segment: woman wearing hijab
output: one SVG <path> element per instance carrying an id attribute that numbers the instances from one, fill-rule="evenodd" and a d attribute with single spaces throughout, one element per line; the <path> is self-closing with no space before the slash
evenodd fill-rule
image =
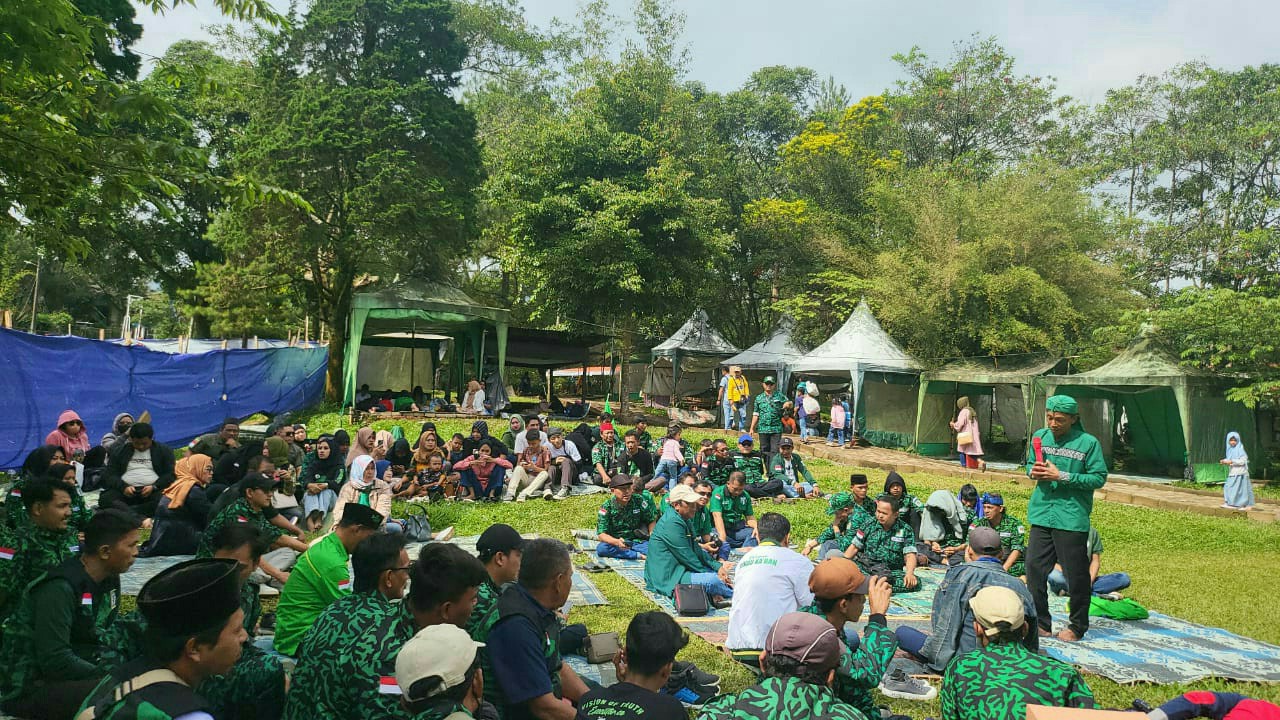
<path id="1" fill-rule="evenodd" d="M 368 455 L 372 458 L 375 447 L 375 431 L 370 427 L 366 426 L 358 429 L 355 440 L 352 442 L 346 457 L 346 464 L 349 469 L 356 458 L 362 455 Z"/>
<path id="2" fill-rule="evenodd" d="M 512 414 L 509 418 L 509 428 L 503 432 L 502 441 L 507 448 L 514 449 L 516 446 L 516 441 L 519 435 L 523 434 L 525 430 L 525 420 L 518 414 Z"/>
<path id="3" fill-rule="evenodd" d="M 1238 432 L 1233 431 L 1228 433 L 1226 441 L 1226 455 L 1219 463 L 1228 466 L 1228 475 L 1224 488 L 1224 508 L 1252 510 L 1255 502 L 1253 489 L 1249 477 L 1247 455 Z"/>
<path id="4" fill-rule="evenodd" d="M 489 434 L 488 422 L 484 420 L 478 420 L 473 423 L 469 437 L 463 439 L 463 449 L 467 455 L 472 455 L 483 444 L 489 445 L 494 457 L 506 457 L 509 453 L 508 447 L 497 438 Z"/>
<path id="5" fill-rule="evenodd" d="M 264 441 L 264 453 L 277 471 L 287 470 L 288 474 L 281 478 L 281 484 L 272 492 L 272 507 L 291 521 L 297 523 L 302 520 L 303 512 L 299 505 L 296 477 L 299 470 L 291 468 L 288 442 L 278 435 L 272 435 Z"/>
<path id="6" fill-rule="evenodd" d="M 409 471 L 419 473 L 426 470 L 432 456 L 439 456 L 447 462 L 448 456 L 440 446 L 435 431 L 428 431 L 419 436 L 418 446 L 412 455 L 412 462 L 409 467 Z"/>
<path id="7" fill-rule="evenodd" d="M 485 392 L 478 380 L 472 379 L 468 384 L 467 391 L 458 409 L 459 414 L 467 414 L 474 415 L 487 414 L 484 406 L 485 398 Z"/>
<path id="8" fill-rule="evenodd" d="M 141 557 L 151 557 L 195 554 L 201 534 L 207 524 L 212 503 L 205 492 L 213 476 L 213 461 L 208 455 L 193 454 L 180 459 L 175 465 L 175 480 L 164 490 L 156 511 L 151 536 L 138 552 Z"/>
<path id="9" fill-rule="evenodd" d="M 19 524 L 27 515 L 22 499 L 22 492 L 28 482 L 43 479 L 54 464 L 66 464 L 66 458 L 61 447 L 56 445 L 44 445 L 32 451 L 25 459 L 20 473 L 11 486 L 4 504 L 5 515 L 8 527 L 17 528 Z"/>
<path id="10" fill-rule="evenodd" d="M 83 460 L 84 455 L 90 450 L 90 443 L 88 433 L 83 421 L 75 411 L 69 409 L 62 412 L 58 419 L 57 428 L 50 432 L 45 439 L 45 445 L 56 445 L 62 448 L 67 461 L 77 460 Z"/>
<path id="11" fill-rule="evenodd" d="M 384 519 L 389 518 L 393 494 L 389 485 L 377 476 L 377 471 L 374 459 L 365 453 L 354 458 L 350 468 L 350 477 L 338 492 L 332 515 L 333 519 L 330 530 L 336 529 L 337 522 L 341 519 L 343 509 L 348 502 L 366 505 L 379 513 Z"/>
<path id="12" fill-rule="evenodd" d="M 395 436 L 390 430 L 378 430 L 375 434 L 375 444 L 372 456 L 377 460 L 385 460 L 387 455 L 390 451 L 395 440 Z"/>
<path id="13" fill-rule="evenodd" d="M 403 475 L 414 470 L 414 452 L 411 448 L 407 439 L 401 438 L 394 441 L 386 458 L 391 464 L 397 475 Z"/>
<path id="14" fill-rule="evenodd" d="M 133 416 L 126 412 L 117 414 L 113 420 L 112 430 L 103 436 L 99 444 L 108 450 L 117 442 L 122 440 L 127 441 L 127 435 L 129 427 L 133 424 L 134 420 Z"/>
<path id="15" fill-rule="evenodd" d="M 308 456 L 299 479 L 303 490 L 302 500 L 305 523 L 304 529 L 308 532 L 313 532 L 323 526 L 324 518 L 335 505 L 338 491 L 345 481 L 345 471 L 335 438 L 322 436 L 318 441 L 314 453 Z"/>
<path id="16" fill-rule="evenodd" d="M 964 396 L 957 399 L 956 405 L 958 412 L 956 419 L 950 423 L 951 429 L 956 432 L 957 451 L 960 457 L 960 463 L 968 469 L 980 469 L 985 472 L 986 464 L 982 458 L 984 454 L 980 440 L 980 431 L 975 412 L 970 406 L 968 397 Z"/>

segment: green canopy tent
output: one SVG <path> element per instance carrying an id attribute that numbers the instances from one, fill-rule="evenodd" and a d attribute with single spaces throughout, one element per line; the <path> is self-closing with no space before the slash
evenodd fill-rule
<path id="1" fill-rule="evenodd" d="M 356 293 L 352 300 L 344 365 L 344 406 L 354 405 L 362 346 L 410 349 L 411 357 L 416 357 L 417 350 L 426 350 L 429 357 L 440 358 L 442 342 L 451 342 L 453 352 L 454 389 L 460 391 L 469 373 L 483 381 L 483 359 L 490 344 L 496 348 L 498 370 L 500 375 L 505 366 L 509 314 L 507 310 L 479 305 L 459 289 L 419 280 L 402 280 L 379 289 Z M 467 373 L 467 355 L 474 363 L 474 372 Z"/>
<path id="2" fill-rule="evenodd" d="M 1066 362 L 1055 356 L 1037 354 L 998 359 L 982 358 L 961 360 L 922 374 L 919 392 L 915 436 L 915 451 L 921 455 L 941 457 L 953 455 L 953 435 L 949 424 L 956 416 L 956 399 L 967 395 L 971 407 L 977 415 L 984 448 L 990 454 L 996 435 L 992 432 L 997 425 L 1003 429 L 1001 436 L 1014 448 L 1025 448 L 1035 379 L 1048 373 L 1065 371 Z"/>
<path id="3" fill-rule="evenodd" d="M 1128 421 L 1124 433 L 1133 455 L 1126 465 L 1126 472 L 1162 476 L 1193 476 L 1199 482 L 1224 481 L 1226 469 L 1217 462 L 1225 455 L 1225 437 L 1230 430 L 1238 431 L 1250 456 L 1261 457 L 1254 413 L 1240 403 L 1226 400 L 1225 391 L 1239 380 L 1181 366 L 1176 355 L 1163 346 L 1147 331 L 1114 359 L 1097 369 L 1075 375 L 1048 375 L 1037 379 L 1033 413 L 1030 419 L 1032 427 L 1042 427 L 1046 397 L 1061 393 L 1076 398 L 1080 405 L 1080 416 L 1086 430 L 1100 439 L 1109 466 L 1113 466 L 1115 443 L 1119 436 L 1122 417 Z"/>

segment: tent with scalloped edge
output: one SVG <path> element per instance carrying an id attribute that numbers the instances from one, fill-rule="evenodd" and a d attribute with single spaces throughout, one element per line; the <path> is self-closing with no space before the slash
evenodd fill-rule
<path id="1" fill-rule="evenodd" d="M 918 388 L 921 365 L 884 331 L 864 299 L 857 306 L 848 319 L 831 337 L 810 352 L 788 364 L 792 386 L 796 380 L 820 377 L 836 377 L 849 382 L 855 410 L 855 431 L 873 445 L 889 447 L 910 447 L 914 441 Z M 824 412 L 830 403 L 823 401 Z"/>
<path id="2" fill-rule="evenodd" d="M 759 382 L 766 376 L 774 375 L 781 389 L 787 388 L 788 374 L 787 365 L 805 354 L 804 350 L 793 338 L 795 323 L 789 316 L 782 316 L 774 328 L 759 342 L 720 363 L 721 366 L 740 366 L 754 388 L 759 386 Z"/>
<path id="3" fill-rule="evenodd" d="M 1031 416 L 1033 427 L 1042 427 L 1046 397 L 1060 393 L 1077 399 L 1084 429 L 1100 439 L 1109 467 L 1114 467 L 1116 443 L 1121 438 L 1131 454 L 1125 460 L 1125 473 L 1193 478 L 1200 482 L 1224 481 L 1227 469 L 1217 462 L 1225 455 L 1225 437 L 1230 430 L 1239 432 L 1250 458 L 1265 458 L 1258 439 L 1255 413 L 1241 403 L 1227 400 L 1225 392 L 1244 381 L 1240 378 L 1221 375 L 1181 365 L 1178 355 L 1163 345 L 1148 328 L 1119 355 L 1099 368 L 1075 375 L 1048 375 L 1037 379 L 1034 405 Z"/>
<path id="4" fill-rule="evenodd" d="M 712 324 L 706 312 L 699 308 L 674 334 L 651 349 L 652 361 L 646 371 L 643 391 L 647 404 L 661 406 L 678 404 L 678 398 L 701 394 L 715 386 L 715 369 L 723 359 L 739 353 L 739 349 L 723 337 Z"/>

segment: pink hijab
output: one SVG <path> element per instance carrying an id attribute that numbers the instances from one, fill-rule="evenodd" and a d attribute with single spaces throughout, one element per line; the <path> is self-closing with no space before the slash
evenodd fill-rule
<path id="1" fill-rule="evenodd" d="M 350 467 L 354 460 L 361 455 L 370 455 L 374 446 L 375 431 L 370 427 L 366 426 L 358 429 L 356 437 L 351 444 L 346 462 L 346 466 Z"/>
<path id="2" fill-rule="evenodd" d="M 58 427 L 47 435 L 45 441 L 45 445 L 55 445 L 62 448 L 65 456 L 70 461 L 78 451 L 82 456 L 90 450 L 89 434 L 80 417 L 75 411 L 67 409 L 61 413 L 57 422 Z M 81 429 L 79 434 L 73 437 L 63 430 L 62 426 L 71 421 L 81 421 Z"/>

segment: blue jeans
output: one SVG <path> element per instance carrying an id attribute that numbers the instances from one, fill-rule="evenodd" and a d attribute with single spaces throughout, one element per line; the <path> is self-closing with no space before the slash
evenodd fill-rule
<path id="1" fill-rule="evenodd" d="M 647 541 L 631 543 L 630 547 L 625 549 L 614 546 L 604 542 L 600 542 L 597 547 L 596 553 L 598 557 L 628 560 L 639 560 L 641 555 L 647 555 Z"/>
<path id="2" fill-rule="evenodd" d="M 487 490 L 482 490 L 478 479 L 473 471 L 469 469 L 460 471 L 460 485 L 469 489 L 474 493 L 474 499 L 491 498 L 497 499 L 502 497 L 505 480 L 506 468 L 497 466 L 492 469 Z"/>
<path id="3" fill-rule="evenodd" d="M 679 476 L 679 466 L 677 462 L 673 460 L 660 460 L 657 464 L 654 477 L 662 476 L 668 480 L 668 489 L 673 489 Z"/>
<path id="4" fill-rule="evenodd" d="M 1130 586 L 1131 580 L 1128 574 L 1123 572 L 1118 572 L 1100 575 L 1093 583 L 1092 592 L 1099 595 L 1122 590 Z M 1068 588 L 1068 584 L 1064 574 L 1060 570 L 1054 569 L 1047 578 L 1049 591 L 1057 595 L 1065 594 Z"/>
<path id="5" fill-rule="evenodd" d="M 385 531 L 389 534 L 398 534 L 403 532 L 404 527 L 401 521 L 388 518 L 384 526 Z"/>
<path id="6" fill-rule="evenodd" d="M 792 483 L 784 481 L 782 490 L 785 495 L 790 498 L 795 498 L 799 496 L 799 492 L 794 487 Z M 813 484 L 802 481 L 800 484 L 807 496 L 812 494 L 814 490 Z"/>
<path id="7" fill-rule="evenodd" d="M 733 590 L 719 578 L 718 574 L 713 572 L 705 572 L 703 573 L 692 573 L 690 577 L 689 583 L 702 586 L 706 591 L 709 596 L 720 596 L 726 598 L 733 598 Z"/>
<path id="8" fill-rule="evenodd" d="M 750 547 L 758 546 L 759 542 L 754 536 L 752 528 L 743 522 L 736 526 L 726 527 L 728 537 L 724 538 L 718 554 L 721 560 L 727 560 L 733 548 Z"/>
<path id="9" fill-rule="evenodd" d="M 842 445 L 844 444 L 844 427 L 837 428 L 833 425 L 829 430 L 827 438 L 828 442 L 834 441 Z"/>
<path id="10" fill-rule="evenodd" d="M 735 409 L 731 403 L 727 401 L 722 402 L 723 430 L 728 430 L 731 428 L 735 413 Z"/>
<path id="11" fill-rule="evenodd" d="M 908 626 L 901 626 L 895 629 L 895 633 L 900 648 L 906 651 L 918 660 L 927 663 L 932 662 L 927 658 L 923 657 L 920 653 L 928 639 L 928 635 L 920 631 Z"/>

